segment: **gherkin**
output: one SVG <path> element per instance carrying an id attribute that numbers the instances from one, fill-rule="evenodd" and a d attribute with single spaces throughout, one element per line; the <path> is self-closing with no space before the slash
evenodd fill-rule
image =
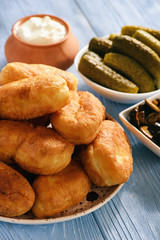
<path id="1" fill-rule="evenodd" d="M 139 26 L 129 25 L 125 25 L 127 26 L 123 26 L 121 30 L 121 34 L 123 35 L 127 35 L 132 36 L 135 32 L 137 30 L 143 30 L 149 33 L 155 37 L 156 38 L 160 40 L 160 32 L 159 30 L 155 30 L 150 28 Z"/>
<path id="2" fill-rule="evenodd" d="M 154 81 L 150 74 L 136 61 L 133 59 L 125 55 L 117 53 L 106 53 L 104 59 L 104 63 L 108 66 L 124 75 L 136 84 L 139 88 L 139 92 L 144 93 L 142 92 L 147 92 L 155 90 L 154 83 Z"/>
<path id="3" fill-rule="evenodd" d="M 153 36 L 149 33 L 142 30 L 137 30 L 133 35 L 133 37 L 142 42 L 146 45 L 150 47 L 153 50 L 160 56 L 160 41 Z"/>
<path id="4" fill-rule="evenodd" d="M 97 83 L 105 87 L 118 91 L 128 93 L 137 93 L 139 89 L 137 85 L 127 79 L 121 75 L 114 71 L 103 63 L 104 62 L 99 60 L 95 57 L 91 56 L 91 54 L 85 53 L 81 58 L 78 68 L 81 73 L 92 80 L 92 81 Z"/>
<path id="5" fill-rule="evenodd" d="M 89 47 L 88 47 L 90 51 L 92 51 L 98 54 L 103 57 L 106 54 L 104 53 L 108 53 L 110 50 L 112 45 L 112 41 L 110 40 L 107 39 L 109 38 L 105 38 L 95 37 L 97 38 L 92 38 L 89 43 Z"/>
<path id="6" fill-rule="evenodd" d="M 113 40 L 112 48 L 111 51 L 121 53 L 133 58 L 137 61 L 155 78 L 156 82 L 157 88 L 160 88 L 160 59 L 158 55 L 149 47 L 144 44 L 138 40 L 132 37 L 124 35 L 119 35 L 121 36 L 116 36 Z"/>

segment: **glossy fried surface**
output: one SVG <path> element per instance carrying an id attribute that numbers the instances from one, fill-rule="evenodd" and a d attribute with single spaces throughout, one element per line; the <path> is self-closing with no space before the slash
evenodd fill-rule
<path id="1" fill-rule="evenodd" d="M 118 123 L 108 120 L 104 120 L 101 125 L 100 130 L 96 138 L 92 143 L 88 145 L 83 153 L 82 161 L 85 169 L 90 178 L 92 182 L 99 186 L 110 186 L 126 182 L 129 178 L 129 177 L 132 172 L 133 165 L 133 161 L 131 153 L 131 149 L 125 134 L 124 132 Z"/>
<path id="2" fill-rule="evenodd" d="M 1 216 L 10 217 L 14 217 L 19 216 L 25 213 L 30 210 L 35 200 L 35 196 L 34 192 L 32 188 L 26 179 L 19 173 L 13 169 L 2 162 L 0 162 L 0 214 Z"/>
<path id="3" fill-rule="evenodd" d="M 11 121 L 4 120 L 0 120 L 0 161 L 2 161 L 8 163 L 9 163 L 11 158 L 14 157 L 17 150 L 20 145 L 23 141 L 25 137 L 28 133 L 29 130 L 32 129 L 32 125 L 28 123 L 23 122 Z"/>
<path id="4" fill-rule="evenodd" d="M 57 75 L 63 77 L 67 83 L 68 88 L 71 90 L 77 90 L 78 79 L 72 73 L 65 71 L 62 70 L 55 67 L 47 66 L 49 65 L 37 64 L 29 64 L 18 62 L 11 62 L 13 63 L 8 63 L 2 70 L 0 76 L 0 84 L 3 85 L 8 83 L 26 78 L 34 77 L 38 75 Z"/>
<path id="5" fill-rule="evenodd" d="M 10 121 L 0 120 L 0 160 L 7 162 L 11 157 L 24 169 L 32 173 L 37 174 L 46 175 L 61 171 L 63 169 L 70 163 L 72 154 L 74 150 L 74 146 L 66 141 L 57 133 L 53 130 L 48 128 L 39 126 L 39 127 L 34 128 L 31 124 L 23 122 L 14 121 Z"/>
<path id="6" fill-rule="evenodd" d="M 79 163 L 72 161 L 69 166 L 59 173 L 53 175 L 47 176 L 38 176 L 34 182 L 32 186 L 35 192 L 36 196 L 36 200 L 34 205 L 32 209 L 33 214 L 38 218 L 43 218 L 55 215 L 80 202 L 87 194 L 90 188 L 90 182 L 88 177 L 83 170 L 79 164 Z"/>
<path id="7" fill-rule="evenodd" d="M 82 144 L 87 144 L 93 141 L 97 134 L 101 123 L 105 116 L 105 109 L 101 102 L 92 94 L 88 92 L 77 91 L 79 92 L 70 91 L 70 96 L 67 105 L 54 113 L 52 113 L 50 119 L 53 126 L 62 136 L 70 142 L 77 145 Z"/>
<path id="8" fill-rule="evenodd" d="M 39 76 L 33 77 L 10 83 L 0 87 L 0 117 L 7 119 L 17 120 L 30 119 L 42 116 L 49 113 L 56 111 L 62 107 L 66 105 L 69 95 L 69 90 L 65 81 L 64 78 L 57 76 L 51 76 Z"/>

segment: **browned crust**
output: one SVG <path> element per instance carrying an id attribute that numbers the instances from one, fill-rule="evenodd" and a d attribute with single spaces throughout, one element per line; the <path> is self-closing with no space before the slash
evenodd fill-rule
<path id="1" fill-rule="evenodd" d="M 30 210 L 33 205 L 35 200 L 35 196 L 34 192 L 32 188 L 26 179 L 19 173 L 15 170 L 8 166 L 2 162 L 0 162 L 0 215 L 3 216 L 8 217 L 12 217 L 19 216 L 26 213 L 26 212 Z"/>
<path id="2" fill-rule="evenodd" d="M 66 81 L 62 77 L 56 76 L 40 76 L 32 77 L 28 79 L 23 79 L 19 81 L 13 82 L 0 87 L 0 116 L 4 119 L 21 120 L 26 119 L 30 119 L 42 116 L 49 113 L 56 111 L 62 107 L 66 105 L 69 95 L 69 90 L 66 84 Z"/>
<path id="3" fill-rule="evenodd" d="M 105 117 L 105 109 L 101 102 L 92 94 L 88 92 L 81 92 L 83 91 L 73 92 L 74 91 L 70 92 L 70 96 L 67 105 L 56 112 L 51 114 L 50 120 L 54 128 L 66 139 L 70 142 L 76 145 L 83 144 L 88 144 L 93 141 L 98 133 L 100 125 L 102 121 Z"/>
<path id="4" fill-rule="evenodd" d="M 23 122 L 0 120 L 0 161 L 7 161 L 11 158 L 14 158 L 17 163 L 24 169 L 32 173 L 46 175 L 61 171 L 64 168 L 70 163 L 72 154 L 74 149 L 73 145 L 69 143 L 53 130 L 45 127 L 38 127 L 34 128 L 31 124 Z"/>
<path id="5" fill-rule="evenodd" d="M 0 76 L 0 81 L 1 85 L 3 85 L 11 82 L 20 80 L 24 78 L 28 78 L 37 76 L 38 75 L 57 75 L 64 78 L 66 82 L 69 89 L 74 91 L 77 90 L 78 78 L 71 73 L 57 68 L 42 64 L 29 64 L 18 62 L 14 62 L 12 63 L 8 63 L 2 70 Z"/>
<path id="6" fill-rule="evenodd" d="M 133 163 L 131 152 L 130 144 L 128 142 L 126 135 L 118 123 L 110 120 L 106 120 L 102 122 L 99 133 L 94 141 L 86 147 L 86 149 L 83 154 L 82 161 L 85 169 L 90 178 L 96 185 L 101 186 L 110 186 L 126 182 L 129 178 L 130 174 L 132 173 Z"/>
<path id="7" fill-rule="evenodd" d="M 59 173 L 53 175 L 47 176 L 40 176 L 34 181 L 33 186 L 36 196 L 36 200 L 34 205 L 32 211 L 35 216 L 39 218 L 43 218 L 55 215 L 80 202 L 87 194 L 90 188 L 90 183 L 89 179 L 79 164 L 78 162 L 72 161 L 69 166 Z"/>

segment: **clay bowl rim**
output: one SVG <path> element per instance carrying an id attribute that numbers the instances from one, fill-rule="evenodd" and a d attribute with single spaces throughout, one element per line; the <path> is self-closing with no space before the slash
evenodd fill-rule
<path id="1" fill-rule="evenodd" d="M 71 31 L 70 25 L 64 20 L 63 19 L 53 15 L 45 14 L 35 14 L 27 16 L 26 16 L 20 19 L 15 22 L 12 28 L 12 34 L 16 40 L 27 46 L 32 47 L 41 48 L 52 47 L 58 45 L 62 43 L 67 39 L 68 39 L 69 35 Z M 34 44 L 29 43 L 25 41 L 19 37 L 18 36 L 15 32 L 15 27 L 19 26 L 30 18 L 33 17 L 46 17 L 44 16 L 48 16 L 52 19 L 60 23 L 65 26 L 66 32 L 66 34 L 64 38 L 57 42 L 49 44 L 42 45 Z"/>

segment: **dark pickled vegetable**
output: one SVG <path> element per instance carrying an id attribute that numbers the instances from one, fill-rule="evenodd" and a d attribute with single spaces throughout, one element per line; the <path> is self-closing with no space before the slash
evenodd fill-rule
<path id="1" fill-rule="evenodd" d="M 147 123 L 150 124 L 154 124 L 156 122 L 160 121 L 160 113 L 154 112 L 153 112 L 149 114 L 146 118 Z"/>
<path id="2" fill-rule="evenodd" d="M 130 112 L 130 113 L 128 117 L 128 119 L 134 126 L 138 127 L 138 128 L 146 123 L 145 116 L 145 111 L 140 111 L 138 107 L 134 109 Z"/>
<path id="3" fill-rule="evenodd" d="M 112 48 L 111 51 L 118 52 L 126 55 L 133 58 L 141 64 L 156 80 L 157 89 L 158 88 L 160 88 L 160 59 L 158 55 L 149 47 L 144 44 L 138 40 L 132 37 L 124 35 L 119 35 L 121 36 L 116 36 L 113 40 Z"/>
<path id="4" fill-rule="evenodd" d="M 151 101 L 146 99 L 145 101 L 150 108 L 154 110 L 153 111 L 160 113 L 160 109 L 159 106 L 156 105 L 154 101 Z"/>
<path id="5" fill-rule="evenodd" d="M 158 30 L 153 29 L 140 26 L 136 26 L 132 25 L 129 26 L 128 24 L 127 26 L 123 26 L 121 30 L 121 34 L 126 35 L 132 36 L 135 32 L 137 30 L 143 30 L 149 33 L 155 37 L 156 38 L 160 40 L 160 31 Z"/>
<path id="6" fill-rule="evenodd" d="M 108 38 L 109 40 L 113 40 L 115 37 L 121 35 L 119 34 L 111 33 Z"/>
<path id="7" fill-rule="evenodd" d="M 89 78 L 93 81 L 103 86 L 117 91 L 129 93 L 137 93 L 138 91 L 139 90 L 137 85 L 130 81 L 126 78 L 114 71 L 103 63 L 103 62 L 99 60 L 95 57 L 91 56 L 91 54 L 87 52 L 82 56 L 78 66 L 79 71 L 84 75 Z"/>
<path id="8" fill-rule="evenodd" d="M 153 50 L 160 56 L 160 41 L 153 36 L 149 33 L 143 30 L 138 30 L 133 34 L 132 38 L 133 37 L 142 42 L 146 45 L 150 47 Z"/>
<path id="9" fill-rule="evenodd" d="M 131 111 L 130 112 L 128 116 L 128 118 L 129 122 L 135 126 L 137 128 L 146 136 L 156 144 L 159 146 L 160 146 L 160 99 L 157 99 L 152 101 L 148 100 L 145 100 L 144 103 L 141 104 Z"/>
<path id="10" fill-rule="evenodd" d="M 106 53 L 110 52 L 112 44 L 112 41 L 107 38 L 103 38 L 97 37 L 96 38 L 92 38 L 90 41 L 88 49 L 91 51 L 92 51 L 98 54 L 103 57 Z"/>
<path id="11" fill-rule="evenodd" d="M 155 90 L 154 81 L 154 80 L 151 76 L 145 69 L 145 68 L 132 58 L 122 54 L 118 53 L 111 53 L 113 52 L 105 54 L 104 61 L 105 64 L 110 67 L 114 70 L 119 72 L 121 73 L 133 82 L 139 87 L 139 92 L 143 93 L 144 92 L 149 92 Z"/>
<path id="12" fill-rule="evenodd" d="M 140 126 L 140 131 L 146 136 L 150 139 L 152 139 L 152 136 L 149 130 L 148 131 L 148 126 L 142 126 L 141 128 Z"/>
<path id="13" fill-rule="evenodd" d="M 140 124 L 139 125 L 138 113 L 137 115 L 138 109 L 139 108 L 136 108 L 132 110 L 131 111 L 128 117 L 128 121 L 133 125 L 138 128 Z"/>
<path id="14" fill-rule="evenodd" d="M 99 55 L 92 51 L 87 51 L 86 53 L 87 55 L 92 57 L 98 60 L 99 61 L 103 61 L 102 57 L 99 56 Z"/>
<path id="15" fill-rule="evenodd" d="M 157 134 L 155 133 L 160 132 L 160 122 L 155 122 L 155 123 L 148 126 L 148 129 L 152 135 Z"/>

